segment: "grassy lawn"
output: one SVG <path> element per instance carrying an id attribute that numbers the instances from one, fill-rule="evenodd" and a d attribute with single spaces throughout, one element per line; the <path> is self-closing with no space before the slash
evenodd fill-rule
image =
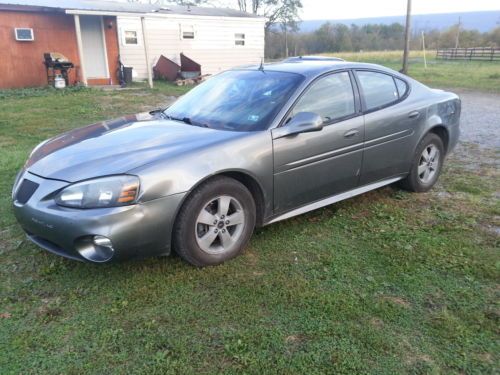
<path id="1" fill-rule="evenodd" d="M 478 61 L 451 61 L 437 60 L 435 57 L 435 51 L 427 51 L 427 70 L 424 65 L 423 52 L 419 51 L 411 51 L 409 61 L 409 75 L 418 80 L 432 87 L 439 88 L 457 88 L 476 89 L 480 90 L 500 93 L 500 62 Z M 400 70 L 402 66 L 402 51 L 389 51 L 387 52 L 375 52 L 345 53 L 331 54 L 352 61 L 369 62 L 384 65 L 396 70 Z"/>
<path id="2" fill-rule="evenodd" d="M 495 374 L 499 367 L 499 256 L 498 229 L 500 221 L 498 154 L 466 143 L 448 160 L 438 187 L 426 194 L 409 194 L 391 186 L 257 231 L 243 256 L 218 267 L 195 269 L 174 256 L 99 266 L 71 261 L 49 254 L 26 241 L 10 210 L 10 194 L 13 178 L 31 150 L 39 142 L 62 131 L 96 121 L 155 108 L 186 89 L 159 83 L 154 90 L 104 91 L 85 89 L 0 92 L 0 374 L 189 374 L 193 373 L 302 374 Z M 454 86 L 464 82 L 444 73 L 431 79 L 435 85 Z M 428 74 L 412 67 L 412 74 Z"/>

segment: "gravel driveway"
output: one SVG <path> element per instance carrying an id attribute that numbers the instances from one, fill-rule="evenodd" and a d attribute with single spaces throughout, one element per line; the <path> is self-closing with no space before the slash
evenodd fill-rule
<path id="1" fill-rule="evenodd" d="M 474 91 L 461 91 L 452 89 L 451 91 L 457 93 L 460 97 L 462 101 L 461 128 L 461 142 L 467 142 L 474 143 L 485 148 L 500 149 L 500 94 L 487 93 Z"/>

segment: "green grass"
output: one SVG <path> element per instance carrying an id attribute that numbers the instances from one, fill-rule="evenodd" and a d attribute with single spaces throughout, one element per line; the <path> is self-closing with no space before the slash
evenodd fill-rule
<path id="1" fill-rule="evenodd" d="M 411 51 L 409 62 L 409 75 L 414 78 L 434 88 L 457 88 L 474 89 L 500 93 L 500 62 L 480 61 L 449 61 L 437 60 L 435 57 L 435 51 L 427 51 L 427 70 L 424 65 L 423 52 L 419 51 Z M 396 70 L 400 70 L 402 66 L 402 51 L 389 51 L 387 52 L 339 53 L 334 55 L 350 61 L 369 62 L 384 65 Z"/>
<path id="2" fill-rule="evenodd" d="M 256 231 L 248 250 L 240 257 L 224 265 L 203 269 L 193 268 L 176 257 L 143 260 L 98 266 L 71 261 L 46 253 L 25 240 L 10 208 L 10 188 L 15 174 L 37 142 L 65 130 L 107 118 L 155 108 L 180 91 L 177 87 L 160 83 L 155 90 L 105 91 L 80 89 L 66 91 L 40 90 L 3 92 L 0 103 L 0 374 L 233 374 L 237 373 L 256 374 L 492 374 L 498 372 L 500 310 L 498 306 L 499 276 L 498 236 L 489 229 L 493 225 L 500 226 L 498 198 L 499 174 L 494 165 L 487 164 L 478 169 L 467 168 L 467 161 L 450 158 L 438 187 L 428 194 L 411 194 L 389 187 Z M 471 147 L 469 159 L 477 160 L 483 151 Z"/>

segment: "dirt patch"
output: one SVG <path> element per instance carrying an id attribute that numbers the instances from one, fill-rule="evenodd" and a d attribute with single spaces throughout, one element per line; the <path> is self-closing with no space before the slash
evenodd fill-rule
<path id="1" fill-rule="evenodd" d="M 302 338 L 298 335 L 290 335 L 285 338 L 285 342 L 288 344 L 296 344 L 301 342 L 302 340 Z"/>
<path id="2" fill-rule="evenodd" d="M 411 306 L 409 302 L 400 297 L 392 296 L 384 296 L 383 295 L 382 300 L 390 302 L 403 307 L 408 308 Z"/>
<path id="3" fill-rule="evenodd" d="M 433 363 L 433 361 L 431 357 L 425 354 L 414 354 L 416 355 L 409 354 L 406 360 L 406 363 L 412 365 L 414 365 L 418 363 L 424 363 L 429 364 Z"/>
<path id="4" fill-rule="evenodd" d="M 373 318 L 370 320 L 370 324 L 374 327 L 378 329 L 379 329 L 383 328 L 384 324 L 384 323 L 381 319 L 377 318 Z"/>

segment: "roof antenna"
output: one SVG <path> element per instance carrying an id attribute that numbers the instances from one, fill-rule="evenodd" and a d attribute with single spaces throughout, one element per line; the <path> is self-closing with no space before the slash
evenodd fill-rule
<path id="1" fill-rule="evenodd" d="M 261 58 L 261 62 L 259 67 L 258 69 L 262 71 L 264 70 L 264 67 L 263 58 Z"/>

